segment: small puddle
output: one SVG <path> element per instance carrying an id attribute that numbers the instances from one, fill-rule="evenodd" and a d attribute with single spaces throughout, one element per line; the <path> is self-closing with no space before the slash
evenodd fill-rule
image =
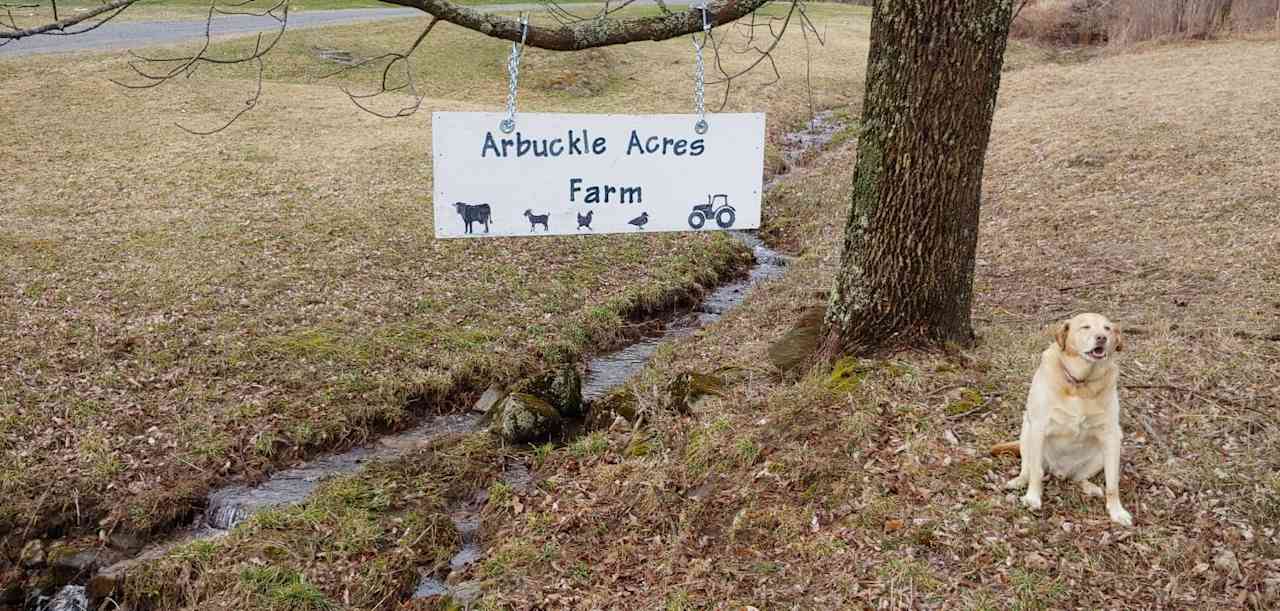
<path id="1" fill-rule="evenodd" d="M 480 430 L 483 416 L 469 412 L 431 417 L 415 428 L 379 439 L 378 443 L 315 459 L 277 473 L 256 486 L 235 485 L 215 491 L 208 497 L 207 510 L 183 532 L 163 543 L 151 545 L 139 555 L 99 571 L 99 575 L 122 575 L 132 565 L 162 556 L 172 548 L 191 541 L 223 536 L 233 527 L 264 509 L 303 502 L 323 481 L 338 475 L 353 473 L 371 461 L 395 459 L 445 434 Z M 755 261 L 745 276 L 714 289 L 697 305 L 676 315 L 657 333 L 618 350 L 589 359 L 583 381 L 583 399 L 588 402 L 597 400 L 624 384 L 647 364 L 662 343 L 688 336 L 721 318 L 724 314 L 741 303 L 754 284 L 782 275 L 789 259 L 765 246 L 756 235 L 739 230 L 728 233 L 752 249 Z M 436 574 L 422 575 L 413 597 L 448 596 L 457 603 L 469 604 L 482 594 L 478 582 L 462 580 L 469 566 L 484 557 L 479 540 L 480 512 L 487 500 L 488 491 L 482 491 L 452 509 L 450 515 L 461 537 L 461 547 L 450 563 L 447 576 Z M 829 110 L 816 114 L 803 130 L 783 136 L 784 156 L 788 169 L 811 150 L 826 145 L 843 126 Z M 83 585 L 67 585 L 52 596 L 30 600 L 26 608 L 36 611 L 88 611 L 89 605 Z M 516 464 L 503 473 L 502 480 L 519 491 L 532 484 L 526 467 Z M 770 189 L 785 172 L 770 179 L 763 188 Z"/>

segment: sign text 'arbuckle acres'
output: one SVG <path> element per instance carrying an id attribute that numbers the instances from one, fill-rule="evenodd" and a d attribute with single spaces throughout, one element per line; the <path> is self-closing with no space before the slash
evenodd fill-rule
<path id="1" fill-rule="evenodd" d="M 497 158 L 533 156 L 538 157 L 558 157 L 562 156 L 603 155 L 608 152 L 608 140 L 604 137 L 591 137 L 587 129 L 569 131 L 564 137 L 544 138 L 525 138 L 522 132 L 516 131 L 514 137 L 495 136 L 492 131 L 486 131 L 480 156 L 485 159 L 491 155 Z M 699 157 L 705 152 L 706 143 L 703 138 L 690 139 L 650 135 L 646 137 L 633 129 L 629 134 L 625 152 L 626 156 L 650 154 Z"/>

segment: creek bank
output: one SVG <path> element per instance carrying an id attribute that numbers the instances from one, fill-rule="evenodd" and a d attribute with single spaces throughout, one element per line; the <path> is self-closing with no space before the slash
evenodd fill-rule
<path id="1" fill-rule="evenodd" d="M 581 430 L 608 427 L 618 420 L 636 420 L 636 400 L 620 388 L 645 366 L 663 342 L 688 336 L 712 323 L 743 301 L 750 288 L 758 283 L 783 274 L 788 258 L 771 250 L 755 235 L 739 231 L 728 232 L 753 251 L 754 263 L 746 274 L 712 290 L 693 306 L 680 309 L 659 320 L 655 330 L 626 346 L 588 360 L 581 375 L 576 367 L 563 367 L 518 383 L 508 390 L 498 385 L 491 386 L 469 412 L 431 417 L 415 428 L 380 439 L 377 443 L 309 461 L 298 467 L 280 471 L 258 486 L 232 486 L 210 493 L 206 509 L 193 524 L 168 541 L 150 545 L 135 557 L 96 568 L 91 575 L 82 573 L 51 596 L 28 596 L 24 608 L 35 611 L 63 611 L 92 608 L 91 604 L 121 591 L 131 567 L 163 556 L 172 548 L 190 541 L 224 536 L 230 529 L 261 510 L 302 501 L 326 478 L 355 472 L 370 461 L 394 459 L 423 446 L 444 434 L 474 432 L 487 426 L 509 442 L 520 443 L 550 439 L 565 441 Z M 481 595 L 477 582 L 466 579 L 467 568 L 484 556 L 479 540 L 480 511 L 488 500 L 485 490 L 450 509 L 449 516 L 461 536 L 462 545 L 449 564 L 447 574 L 423 575 L 413 596 L 465 604 Z M 825 145 L 843 128 L 829 111 L 818 115 L 804 130 L 783 137 L 788 166 L 802 159 L 807 150 Z M 677 377 L 667 390 L 676 410 L 704 396 L 718 393 L 719 377 L 690 372 Z M 513 487 L 532 485 L 526 468 L 506 470 L 501 480 Z M 770 189 L 783 174 L 774 175 L 765 187 Z"/>

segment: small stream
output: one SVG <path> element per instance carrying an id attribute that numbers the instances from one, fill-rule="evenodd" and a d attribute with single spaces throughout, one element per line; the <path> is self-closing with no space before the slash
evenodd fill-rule
<path id="1" fill-rule="evenodd" d="M 256 486 L 234 485 L 210 493 L 205 511 L 188 527 L 168 541 L 149 546 L 138 556 L 98 571 L 99 575 L 121 575 L 135 564 L 160 557 L 178 544 L 225 535 L 230 529 L 264 509 L 303 502 L 325 479 L 355 472 L 371 461 L 390 460 L 406 454 L 445 434 L 480 430 L 483 415 L 469 412 L 431 417 L 412 429 L 382 438 L 375 443 L 338 454 L 319 457 L 293 468 L 280 471 Z M 754 285 L 783 274 L 788 258 L 768 248 L 752 233 L 731 230 L 729 234 L 753 250 L 755 261 L 746 275 L 714 289 L 693 307 L 678 313 L 656 333 L 618 350 L 591 358 L 586 365 L 582 391 L 584 401 L 593 402 L 626 383 L 646 365 L 662 343 L 688 336 L 710 324 L 741 303 Z M 466 604 L 480 596 L 479 583 L 461 580 L 468 566 L 484 557 L 478 538 L 481 510 L 487 500 L 487 491 L 482 491 L 451 509 L 450 516 L 461 536 L 462 546 L 450 563 L 448 575 L 423 574 L 413 597 L 448 596 L 458 603 Z M 829 110 L 816 114 L 806 128 L 783 136 L 784 158 L 789 168 L 811 150 L 826 145 L 843 126 Z M 87 611 L 90 605 L 83 585 L 67 585 L 51 597 L 43 596 L 30 600 L 27 607 L 35 611 Z M 517 491 L 529 487 L 531 479 L 527 468 L 516 464 L 502 474 L 501 479 Z M 783 174 L 778 174 L 765 183 L 766 192 Z"/>
<path id="2" fill-rule="evenodd" d="M 725 313 L 741 303 L 751 288 L 759 282 L 779 276 L 785 271 L 786 258 L 768 248 L 756 236 L 743 232 L 730 232 L 734 237 L 753 249 L 755 262 L 745 276 L 716 288 L 695 306 L 674 316 L 659 332 L 620 349 L 591 358 L 586 366 L 582 390 L 583 400 L 591 403 L 623 385 L 644 367 L 664 342 L 688 336 L 719 319 Z M 413 597 L 448 596 L 460 605 L 472 602 L 480 595 L 479 584 L 471 581 L 459 581 L 466 567 L 481 558 L 483 553 L 475 539 L 479 524 L 479 511 L 487 497 L 483 491 L 450 516 L 463 538 L 462 548 L 450 563 L 449 576 L 442 580 L 438 575 L 423 575 Z M 522 479 L 505 474 L 503 480 L 517 490 L 529 486 L 528 473 L 524 470 Z"/>

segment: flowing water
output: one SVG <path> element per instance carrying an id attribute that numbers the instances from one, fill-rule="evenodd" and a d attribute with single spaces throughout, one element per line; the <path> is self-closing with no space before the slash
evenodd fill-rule
<path id="1" fill-rule="evenodd" d="M 755 262 L 745 277 L 718 287 L 693 308 L 676 316 L 664 326 L 660 333 L 642 339 L 621 349 L 592 358 L 588 361 L 582 387 L 583 400 L 588 402 L 598 400 L 624 384 L 647 364 L 662 343 L 691 335 L 699 329 L 716 321 L 725 313 L 742 303 L 748 291 L 759 282 L 782 275 L 788 258 L 770 249 L 757 236 L 744 232 L 728 232 L 753 250 Z M 468 534 L 476 532 L 469 521 L 474 514 L 464 513 L 452 515 L 456 526 L 463 534 L 464 546 L 451 563 L 450 576 L 442 581 L 437 575 L 423 575 L 413 597 L 448 596 L 458 603 L 467 604 L 479 597 L 480 591 L 475 581 L 454 582 L 460 570 L 481 557 L 483 551 L 477 546 L 467 544 Z M 813 116 L 804 129 L 783 135 L 783 156 L 787 169 L 799 163 L 806 153 L 826 145 L 844 126 L 832 111 L 823 111 Z M 769 178 L 764 187 L 767 192 L 785 172 Z"/>
<path id="2" fill-rule="evenodd" d="M 62 588 L 52 597 L 39 597 L 34 600 L 32 606 L 43 611 L 88 611 L 89 603 L 84 586 L 70 585 Z"/>
<path id="3" fill-rule="evenodd" d="M 584 401 L 595 401 L 623 385 L 644 367 L 662 343 L 690 335 L 700 328 L 716 321 L 725 313 L 741 303 L 752 286 L 762 281 L 781 275 L 785 269 L 786 258 L 768 248 L 755 236 L 742 232 L 730 232 L 735 237 L 753 249 L 755 261 L 746 276 L 717 288 L 691 309 L 680 313 L 665 325 L 659 333 L 642 339 L 621 349 L 592 358 L 587 362 L 582 391 Z M 450 563 L 449 576 L 442 580 L 438 575 L 423 575 L 415 592 L 414 597 L 449 596 L 456 602 L 465 604 L 473 601 L 480 592 L 475 582 L 458 580 L 466 566 L 482 557 L 482 550 L 473 540 L 479 525 L 477 508 L 455 512 L 451 516 L 463 539 L 463 547 Z M 469 504 L 483 505 L 483 493 Z M 528 485 L 526 471 L 523 485 Z M 514 487 L 520 486 L 504 477 Z"/>
<path id="4" fill-rule="evenodd" d="M 833 110 L 824 110 L 813 115 L 808 123 L 801 129 L 783 134 L 782 139 L 781 154 L 783 161 L 783 168 L 765 180 L 763 187 L 766 192 L 772 188 L 795 167 L 804 163 L 807 156 L 825 146 L 835 138 L 847 125 Z"/>
<path id="5" fill-rule="evenodd" d="M 321 482 L 336 475 L 352 473 L 371 461 L 396 458 L 444 434 L 477 430 L 481 416 L 470 413 L 438 415 L 428 419 L 418 426 L 400 433 L 383 438 L 373 445 L 355 448 L 344 453 L 317 458 L 300 466 L 278 472 L 261 484 L 254 486 L 233 486 L 216 491 L 209 496 L 207 508 L 195 529 L 213 534 L 226 531 L 263 509 L 299 502 L 309 496 Z"/>
<path id="6" fill-rule="evenodd" d="M 320 483 L 335 476 L 355 472 L 368 462 L 397 458 L 444 434 L 479 430 L 482 415 L 468 413 L 434 416 L 413 429 L 379 439 L 378 443 L 319 458 L 277 473 L 256 486 L 237 485 L 217 490 L 208 497 L 207 510 L 179 536 L 147 548 L 140 555 L 102 570 L 102 574 L 121 574 L 135 563 L 159 557 L 174 546 L 194 540 L 220 536 L 262 509 L 303 502 Z M 753 234 L 733 230 L 729 233 L 753 250 L 755 261 L 747 275 L 715 289 L 695 306 L 674 316 L 659 332 L 616 351 L 589 359 L 583 382 L 583 400 L 594 401 L 621 386 L 642 369 L 663 342 L 684 337 L 713 322 L 741 303 L 754 284 L 783 274 L 788 259 L 768 248 Z M 478 540 L 480 510 L 487 500 L 487 491 L 483 491 L 452 509 L 450 516 L 463 539 L 460 550 L 451 560 L 448 575 L 423 575 L 413 596 L 420 597 L 446 595 L 463 604 L 477 598 L 481 592 L 476 582 L 460 580 L 468 566 L 484 556 Z M 805 129 L 783 136 L 784 156 L 788 167 L 798 162 L 806 152 L 826 144 L 843 126 L 829 110 L 815 115 Z M 89 605 L 83 585 L 68 585 L 52 596 L 33 599 L 28 607 L 37 611 L 87 611 Z M 530 486 L 528 469 L 516 464 L 503 473 L 502 480 L 517 490 Z M 774 176 L 764 187 L 771 188 L 780 176 Z"/>

